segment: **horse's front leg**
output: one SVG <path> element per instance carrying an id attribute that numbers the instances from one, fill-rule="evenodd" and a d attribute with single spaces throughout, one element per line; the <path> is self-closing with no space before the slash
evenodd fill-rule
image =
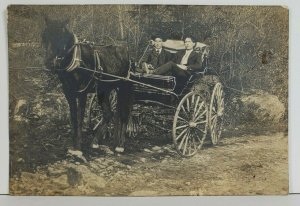
<path id="1" fill-rule="evenodd" d="M 77 134 L 76 147 L 77 147 L 81 148 L 82 140 L 82 129 L 84 120 L 85 108 L 86 108 L 87 94 L 85 93 L 78 95 L 77 113 L 77 123 L 78 121 Z"/>
<path id="2" fill-rule="evenodd" d="M 76 97 L 70 93 L 69 92 L 65 92 L 65 96 L 67 100 L 69 106 L 70 112 L 71 123 L 72 129 L 72 133 L 73 145 L 74 149 L 79 149 L 80 151 L 80 143 L 79 145 L 77 139 L 78 133 L 78 126 L 77 115 L 78 113 L 77 108 L 77 104 Z"/>

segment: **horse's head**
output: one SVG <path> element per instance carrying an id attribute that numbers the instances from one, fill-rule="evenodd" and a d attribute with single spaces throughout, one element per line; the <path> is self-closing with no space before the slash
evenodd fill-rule
<path id="1" fill-rule="evenodd" d="M 72 34 L 67 28 L 68 21 L 67 20 L 63 21 L 59 20 L 50 20 L 49 18 L 45 18 L 45 28 L 42 33 L 42 44 L 45 50 L 45 64 L 47 68 L 53 71 L 58 67 L 58 61 L 60 61 L 67 55 L 68 51 L 72 46 L 74 43 L 74 39 Z"/>

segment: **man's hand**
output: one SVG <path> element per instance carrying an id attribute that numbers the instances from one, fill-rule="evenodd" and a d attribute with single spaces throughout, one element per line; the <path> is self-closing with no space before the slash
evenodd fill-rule
<path id="1" fill-rule="evenodd" d="M 185 65 L 177 64 L 177 66 L 183 70 L 187 70 L 189 68 Z"/>
<path id="2" fill-rule="evenodd" d="M 148 64 L 148 68 L 152 70 L 154 70 L 154 67 L 150 64 Z"/>

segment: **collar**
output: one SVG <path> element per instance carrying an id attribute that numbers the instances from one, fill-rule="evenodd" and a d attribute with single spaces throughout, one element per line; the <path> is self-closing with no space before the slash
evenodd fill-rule
<path id="1" fill-rule="evenodd" d="M 161 54 L 162 49 L 163 48 L 157 49 L 155 47 L 155 53 L 158 49 L 160 55 L 160 52 Z"/>
<path id="2" fill-rule="evenodd" d="M 185 53 L 190 53 L 194 50 L 192 49 L 188 50 L 185 50 Z"/>

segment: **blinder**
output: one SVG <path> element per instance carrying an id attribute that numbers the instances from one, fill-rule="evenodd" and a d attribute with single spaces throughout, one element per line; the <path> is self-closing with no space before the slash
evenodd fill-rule
<path id="1" fill-rule="evenodd" d="M 61 68 L 61 63 L 64 59 L 66 57 L 62 57 L 56 56 L 53 60 L 53 65 L 55 70 L 60 70 Z"/>

